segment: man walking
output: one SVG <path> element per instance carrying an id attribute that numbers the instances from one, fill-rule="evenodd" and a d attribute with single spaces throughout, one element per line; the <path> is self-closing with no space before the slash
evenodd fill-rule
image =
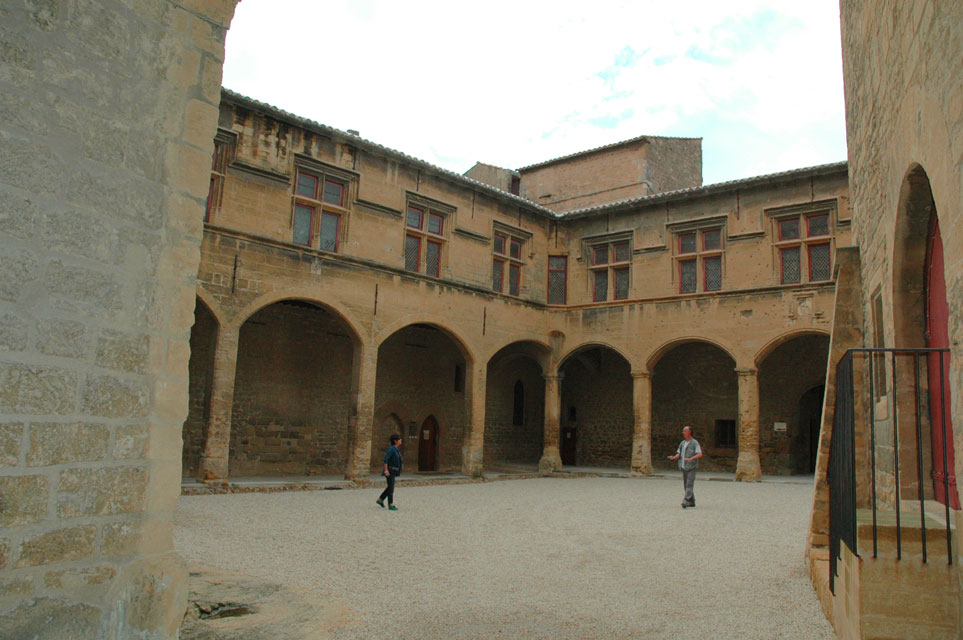
<path id="1" fill-rule="evenodd" d="M 386 497 L 388 501 L 388 509 L 394 511 L 398 508 L 393 504 L 394 492 L 395 478 L 401 474 L 403 467 L 403 461 L 400 449 L 402 439 L 399 434 L 392 434 L 389 439 L 390 445 L 384 457 L 384 463 L 382 475 L 386 478 L 387 486 L 380 496 L 375 502 L 384 509 L 385 505 L 384 501 Z"/>
<path id="2" fill-rule="evenodd" d="M 667 457 L 671 460 L 678 460 L 678 468 L 682 471 L 685 494 L 681 505 L 683 509 L 690 507 L 695 507 L 694 486 L 698 461 L 703 455 L 700 445 L 692 436 L 691 426 L 685 425 L 683 429 L 683 440 L 680 444 L 675 455 Z"/>

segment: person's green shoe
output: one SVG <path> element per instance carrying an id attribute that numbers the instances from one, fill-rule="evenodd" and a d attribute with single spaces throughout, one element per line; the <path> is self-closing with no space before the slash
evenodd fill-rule
<path id="1" fill-rule="evenodd" d="M 389 505 L 388 509 L 391 510 L 398 510 L 398 508 L 397 507 L 393 505 Z"/>
<path id="2" fill-rule="evenodd" d="M 380 499 L 380 498 L 376 500 L 376 502 L 380 507 L 384 508 L 385 506 L 385 505 L 382 499 Z"/>

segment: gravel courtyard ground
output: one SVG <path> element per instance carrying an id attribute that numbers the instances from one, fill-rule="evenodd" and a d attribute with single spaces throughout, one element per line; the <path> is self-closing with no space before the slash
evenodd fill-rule
<path id="1" fill-rule="evenodd" d="M 175 515 L 175 547 L 188 563 L 237 572 L 272 581 L 318 589 L 327 603 L 340 602 L 344 615 L 321 634 L 334 638 L 573 638 L 834 638 L 832 628 L 823 615 L 808 578 L 803 556 L 812 486 L 804 484 L 696 481 L 696 509 L 681 510 L 681 481 L 667 478 L 541 478 L 475 484 L 397 488 L 398 512 L 380 509 L 374 502 L 381 489 L 221 495 L 181 497 Z"/>

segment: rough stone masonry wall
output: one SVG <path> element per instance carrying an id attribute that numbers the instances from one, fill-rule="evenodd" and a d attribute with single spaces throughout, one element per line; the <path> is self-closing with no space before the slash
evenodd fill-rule
<path id="1" fill-rule="evenodd" d="M 182 460 L 182 477 L 195 477 L 204 447 L 204 440 L 210 411 L 212 378 L 217 327 L 216 319 L 203 303 L 198 302 L 195 308 L 194 324 L 191 330 L 189 370 L 189 408 L 182 432 L 183 445 Z"/>
<path id="2" fill-rule="evenodd" d="M 204 202 L 219 98 L 224 36 L 233 13 L 233 0 L 5 2 L 0 8 L 0 387 L 0 638 L 172 638 L 184 612 L 187 574 L 172 551 L 171 514 L 179 492 L 182 424 L 187 413 L 189 340 Z"/>
<path id="3" fill-rule="evenodd" d="M 610 349 L 596 348 L 570 357 L 563 366 L 562 401 L 563 424 L 576 427 L 576 463 L 581 466 L 610 467 L 628 469 L 631 463 L 632 441 L 634 425 L 633 406 L 633 386 L 629 364 L 625 359 Z M 575 410 L 575 422 L 570 420 L 572 406 Z"/>
<path id="4" fill-rule="evenodd" d="M 537 463 L 542 455 L 544 426 L 544 400 L 545 382 L 538 365 L 532 358 L 514 358 L 500 366 L 490 366 L 488 371 L 486 401 L 484 456 L 486 467 L 499 462 Z M 521 424 L 514 424 L 515 385 L 518 380 L 522 383 L 524 411 Z"/>
<path id="5" fill-rule="evenodd" d="M 280 302 L 257 312 L 241 328 L 236 371 L 230 442 L 230 475 L 236 476 L 283 474 L 340 473 L 344 471 L 350 403 L 353 345 L 345 327 L 331 314 L 303 303 Z"/>
<path id="6" fill-rule="evenodd" d="M 699 462 L 701 469 L 735 471 L 737 448 L 719 448 L 715 446 L 715 419 L 738 420 L 738 394 L 735 364 L 730 357 L 717 348 L 703 343 L 687 343 L 673 349 L 662 357 L 655 366 L 652 377 L 652 457 L 655 468 L 676 468 L 677 463 L 667 461 L 666 457 L 673 454 L 682 438 L 681 429 L 687 424 L 692 426 L 694 436 L 699 442 L 706 456 Z"/>

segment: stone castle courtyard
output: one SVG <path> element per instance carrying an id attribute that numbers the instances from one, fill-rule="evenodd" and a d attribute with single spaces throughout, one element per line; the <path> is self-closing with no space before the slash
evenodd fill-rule
<path id="1" fill-rule="evenodd" d="M 399 486 L 396 492 L 397 513 L 379 509 L 374 502 L 382 487 L 356 490 L 182 496 L 175 512 L 175 548 L 193 570 L 234 572 L 278 591 L 286 607 L 265 606 L 259 614 L 206 621 L 184 637 L 257 637 L 260 614 L 274 639 L 309 638 L 829 638 L 835 637 L 812 589 L 803 556 L 813 486 L 802 478 L 765 478 L 761 484 L 699 479 L 696 485 L 697 509 L 680 509 L 681 483 L 671 472 L 660 478 L 546 478 L 441 486 Z"/>

